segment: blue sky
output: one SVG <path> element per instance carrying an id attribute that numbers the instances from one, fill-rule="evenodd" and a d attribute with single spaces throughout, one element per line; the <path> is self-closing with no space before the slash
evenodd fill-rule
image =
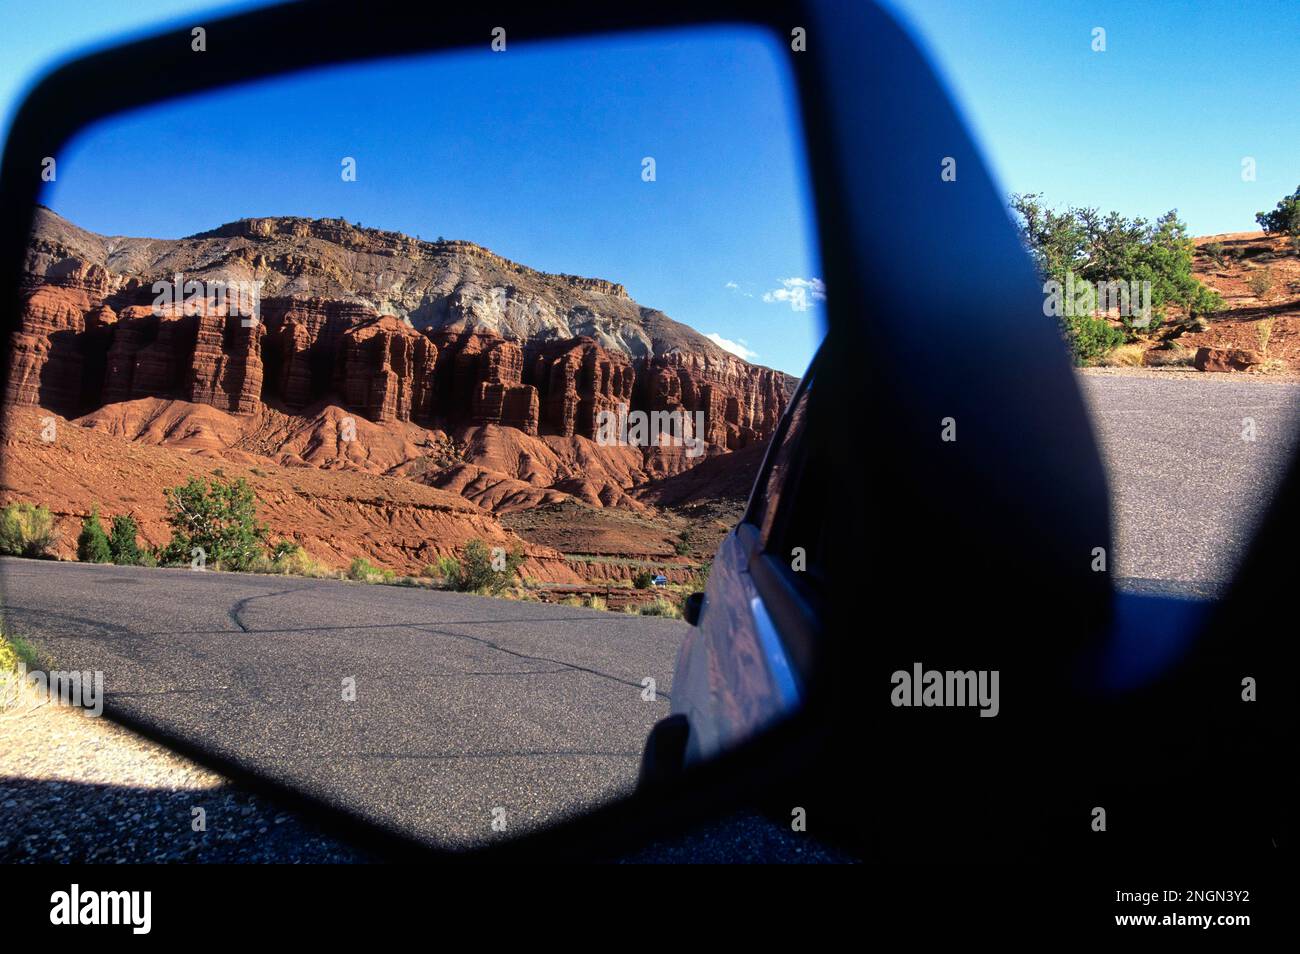
<path id="1" fill-rule="evenodd" d="M 1300 183 L 1300 113 L 1295 106 L 1300 84 L 1300 2 L 1293 0 L 980 0 L 885 0 L 923 40 L 957 98 L 1006 192 L 1042 192 L 1052 206 L 1091 205 L 1151 218 L 1175 207 L 1196 235 L 1257 229 L 1254 212 L 1272 207 Z M 1241 181 L 1242 157 L 1256 159 L 1256 181 Z M 1106 52 L 1092 52 L 1093 28 L 1106 29 Z"/>

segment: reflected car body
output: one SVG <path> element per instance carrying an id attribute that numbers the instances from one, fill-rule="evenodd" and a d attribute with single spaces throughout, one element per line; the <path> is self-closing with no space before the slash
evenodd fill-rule
<path id="1" fill-rule="evenodd" d="M 821 542 L 825 538 L 821 508 L 807 505 L 818 498 L 817 469 L 812 463 L 806 426 L 816 360 L 801 381 L 770 444 L 742 520 L 723 540 L 714 559 L 704 594 L 687 605 L 686 618 L 694 625 L 679 648 L 674 676 L 670 717 L 657 724 L 648 743 L 642 770 L 642 782 L 668 779 L 686 766 L 709 759 L 745 741 L 798 708 L 803 695 L 811 651 L 822 624 L 818 598 Z"/>
<path id="2" fill-rule="evenodd" d="M 688 634 L 679 651 L 673 683 L 672 714 L 686 717 L 689 733 L 684 755 L 686 764 L 705 760 L 740 742 L 796 707 L 800 696 L 798 679 L 749 571 L 747 548 L 742 537 L 748 535 L 747 524 L 741 524 L 727 535 L 717 553 L 708 582 L 698 624 Z"/>

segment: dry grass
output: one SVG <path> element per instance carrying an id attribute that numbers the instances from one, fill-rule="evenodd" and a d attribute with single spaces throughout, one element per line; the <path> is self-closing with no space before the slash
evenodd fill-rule
<path id="1" fill-rule="evenodd" d="M 31 692 L 19 678 L 19 666 L 23 667 L 26 672 L 40 668 L 37 652 L 31 646 L 19 637 L 0 634 L 0 711 L 22 708 L 31 702 Z"/>
<path id="2" fill-rule="evenodd" d="M 1258 320 L 1256 331 L 1259 344 L 1259 349 L 1263 354 L 1267 355 L 1275 321 L 1275 317 L 1268 317 Z"/>
<path id="3" fill-rule="evenodd" d="M 1146 366 L 1153 367 L 1188 367 L 1192 365 L 1195 355 L 1195 351 L 1174 343 L 1169 347 L 1157 349 L 1149 352 L 1145 355 Z"/>
<path id="4" fill-rule="evenodd" d="M 578 597 L 577 595 L 568 597 L 561 601 L 558 605 L 580 608 L 585 608 L 601 610 L 608 610 L 606 598 L 598 596 L 586 596 Z"/>
<path id="5" fill-rule="evenodd" d="M 1145 365 L 1145 355 L 1147 346 L 1139 343 L 1132 343 L 1119 346 L 1110 352 L 1098 362 L 1101 367 L 1140 367 Z"/>
<path id="6" fill-rule="evenodd" d="M 1268 298 L 1274 286 L 1274 276 L 1270 268 L 1262 268 L 1251 273 L 1246 282 L 1247 286 L 1253 295 L 1262 301 Z"/>
<path id="7" fill-rule="evenodd" d="M 279 575 L 288 575 L 322 579 L 337 579 L 342 576 L 341 572 L 317 561 L 300 547 L 295 550 L 281 556 L 275 560 L 265 557 L 258 559 L 250 568 L 251 572 Z"/>
<path id="8" fill-rule="evenodd" d="M 655 600 L 654 602 L 627 607 L 626 612 L 644 616 L 654 616 L 675 619 L 682 619 L 681 609 L 674 603 L 664 600 Z"/>

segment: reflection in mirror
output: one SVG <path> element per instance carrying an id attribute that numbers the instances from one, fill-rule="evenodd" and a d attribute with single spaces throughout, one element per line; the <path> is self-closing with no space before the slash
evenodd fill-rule
<path id="1" fill-rule="evenodd" d="M 480 845 L 571 816 L 738 741 L 799 702 L 800 658 L 744 563 L 755 533 L 790 533 L 774 491 L 762 529 L 734 532 L 771 440 L 821 337 L 824 302 L 788 49 L 755 30 L 714 28 L 458 53 L 310 72 L 135 111 L 85 129 L 54 163 L 27 253 L 20 331 L 11 344 L 3 483 L 5 632 L 23 638 L 52 666 L 102 674 L 104 711 L 151 727 L 256 773 L 442 846 Z M 815 597 L 816 550 L 782 564 Z M 799 472 L 795 427 L 771 487 Z M 643 768 L 651 727 L 667 719 L 688 732 L 660 736 Z"/>

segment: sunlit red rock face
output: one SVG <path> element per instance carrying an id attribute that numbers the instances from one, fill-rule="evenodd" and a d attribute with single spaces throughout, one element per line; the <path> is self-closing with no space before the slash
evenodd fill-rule
<path id="1" fill-rule="evenodd" d="M 66 531 L 59 553 L 70 556 L 79 519 L 98 504 L 109 514 L 133 512 L 151 544 L 166 538 L 161 489 L 195 473 L 245 474 L 257 488 L 260 512 L 275 533 L 296 539 L 316 558 L 340 567 L 359 555 L 400 572 L 413 572 L 475 539 L 527 548 L 526 576 L 563 584 L 627 576 L 629 557 L 680 563 L 673 580 L 694 572 L 692 560 L 707 559 L 743 499 L 795 382 L 786 374 L 749 364 L 662 313 L 636 304 L 615 282 L 537 272 L 468 242 L 430 242 L 332 220 L 277 218 L 246 220 L 177 241 L 100 236 L 40 209 L 28 251 L 20 312 L 11 333 L 0 497 L 49 505 Z M 638 412 L 677 416 L 699 447 L 614 445 L 602 441 L 601 416 Z M 260 289 L 255 321 L 239 302 L 212 289 L 239 283 Z M 186 292 L 160 301 L 157 283 Z M 52 415 L 58 425 L 55 442 L 42 436 Z"/>
<path id="2" fill-rule="evenodd" d="M 428 427 L 498 424 L 535 435 L 596 438 L 600 413 L 627 410 L 683 412 L 713 454 L 740 449 L 771 436 L 793 385 L 789 376 L 736 359 L 687 327 L 630 301 L 622 287 L 602 280 L 540 274 L 464 241 L 429 243 L 392 233 L 358 229 L 340 220 L 250 219 L 182 240 L 106 239 L 41 209 L 28 258 L 26 301 L 14 339 L 5 399 L 12 405 L 37 405 L 74 417 L 109 404 L 146 398 L 176 398 L 244 415 L 269 405 L 292 414 L 322 403 L 337 404 L 375 423 L 409 422 Z M 175 277 L 208 282 L 258 281 L 262 289 L 259 319 L 252 322 L 215 297 L 155 308 L 153 283 Z M 646 448 L 647 471 L 660 474 L 691 466 L 680 452 Z"/>

